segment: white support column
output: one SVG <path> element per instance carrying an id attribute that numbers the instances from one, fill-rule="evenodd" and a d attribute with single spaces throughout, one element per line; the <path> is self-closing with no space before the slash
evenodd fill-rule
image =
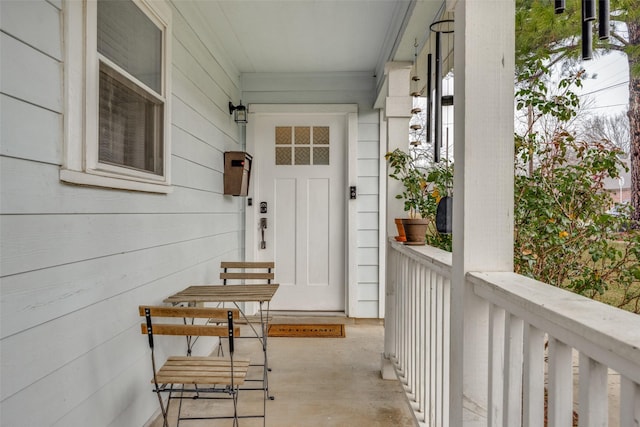
<path id="1" fill-rule="evenodd" d="M 409 121 L 411 116 L 412 102 L 410 95 L 410 81 L 411 63 L 401 62 L 399 63 L 388 63 L 385 68 L 385 73 L 387 81 L 387 96 L 385 101 L 384 114 L 386 126 L 386 140 L 387 152 L 399 148 L 408 150 Z M 395 280 L 389 277 L 385 284 L 385 344 L 381 370 L 383 379 L 396 379 L 394 371 L 389 358 L 393 354 L 394 336 L 394 328 L 393 324 L 395 297 Z M 384 169 L 384 175 L 387 179 L 386 204 L 386 226 L 385 237 L 396 235 L 394 218 L 404 217 L 403 203 L 396 199 L 395 195 L 400 193 L 402 187 L 401 183 L 388 177 L 388 167 Z M 389 265 L 388 249 L 385 248 L 387 255 L 387 265 Z M 385 238 L 385 247 L 387 242 Z"/>
<path id="2" fill-rule="evenodd" d="M 513 271 L 513 129 L 515 0 L 497 0 L 475 1 L 458 0 L 455 4 L 455 159 L 453 238 L 453 264 L 451 302 L 450 411 L 449 426 L 486 426 L 486 415 L 488 399 L 488 305 L 475 295 L 472 288 L 466 283 L 465 274 L 471 271 Z"/>

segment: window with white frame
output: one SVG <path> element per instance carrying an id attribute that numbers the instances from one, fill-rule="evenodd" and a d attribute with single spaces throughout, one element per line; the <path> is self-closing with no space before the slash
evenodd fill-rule
<path id="1" fill-rule="evenodd" d="M 60 177 L 64 181 L 80 184 L 165 193 L 170 191 L 170 138 L 169 126 L 170 76 L 170 11 L 162 2 L 139 0 L 87 0 L 83 9 L 82 2 L 66 2 L 66 45 L 65 72 L 67 113 L 65 124 L 65 157 Z M 75 54 L 82 53 L 83 45 L 77 41 L 78 35 L 86 40 L 83 63 Z"/>

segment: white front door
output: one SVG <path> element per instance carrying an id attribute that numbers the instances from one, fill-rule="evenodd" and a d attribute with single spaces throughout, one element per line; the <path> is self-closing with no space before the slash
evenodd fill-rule
<path id="1" fill-rule="evenodd" d="M 347 194 L 345 160 L 347 151 L 346 116 L 334 114 L 257 114 L 252 117 L 252 132 L 247 137 L 248 144 L 253 150 L 253 170 L 251 178 L 255 200 L 253 209 L 247 209 L 247 232 L 250 233 L 250 220 L 255 224 L 254 252 L 256 260 L 275 260 L 276 281 L 281 286 L 271 302 L 271 310 L 314 310 L 345 311 L 345 248 L 346 236 L 345 205 Z M 260 230 L 260 218 L 266 218 L 267 228 Z M 266 202 L 266 213 L 261 213 L 261 205 Z"/>

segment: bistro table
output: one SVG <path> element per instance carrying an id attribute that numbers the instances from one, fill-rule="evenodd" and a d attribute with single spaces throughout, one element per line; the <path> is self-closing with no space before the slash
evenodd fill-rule
<path id="1" fill-rule="evenodd" d="M 268 384 L 268 361 L 267 348 L 269 304 L 280 284 L 251 284 L 249 285 L 193 285 L 166 298 L 164 302 L 173 304 L 186 303 L 190 304 L 203 303 L 233 303 L 261 343 L 264 359 L 263 368 L 263 387 L 259 389 L 264 390 L 265 397 L 273 401 L 274 397 L 269 395 Z M 247 317 L 243 309 L 238 304 L 248 302 L 259 302 L 259 314 L 260 332 L 256 331 L 252 323 Z M 189 342 L 187 351 L 191 351 Z"/>

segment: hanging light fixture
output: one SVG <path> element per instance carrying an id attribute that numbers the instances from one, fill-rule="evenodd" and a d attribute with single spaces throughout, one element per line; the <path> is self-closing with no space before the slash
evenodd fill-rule
<path id="1" fill-rule="evenodd" d="M 229 102 L 229 113 L 234 115 L 234 120 L 236 123 L 245 124 L 247 123 L 247 110 L 240 100 L 240 103 L 235 107 L 230 100 Z"/>

